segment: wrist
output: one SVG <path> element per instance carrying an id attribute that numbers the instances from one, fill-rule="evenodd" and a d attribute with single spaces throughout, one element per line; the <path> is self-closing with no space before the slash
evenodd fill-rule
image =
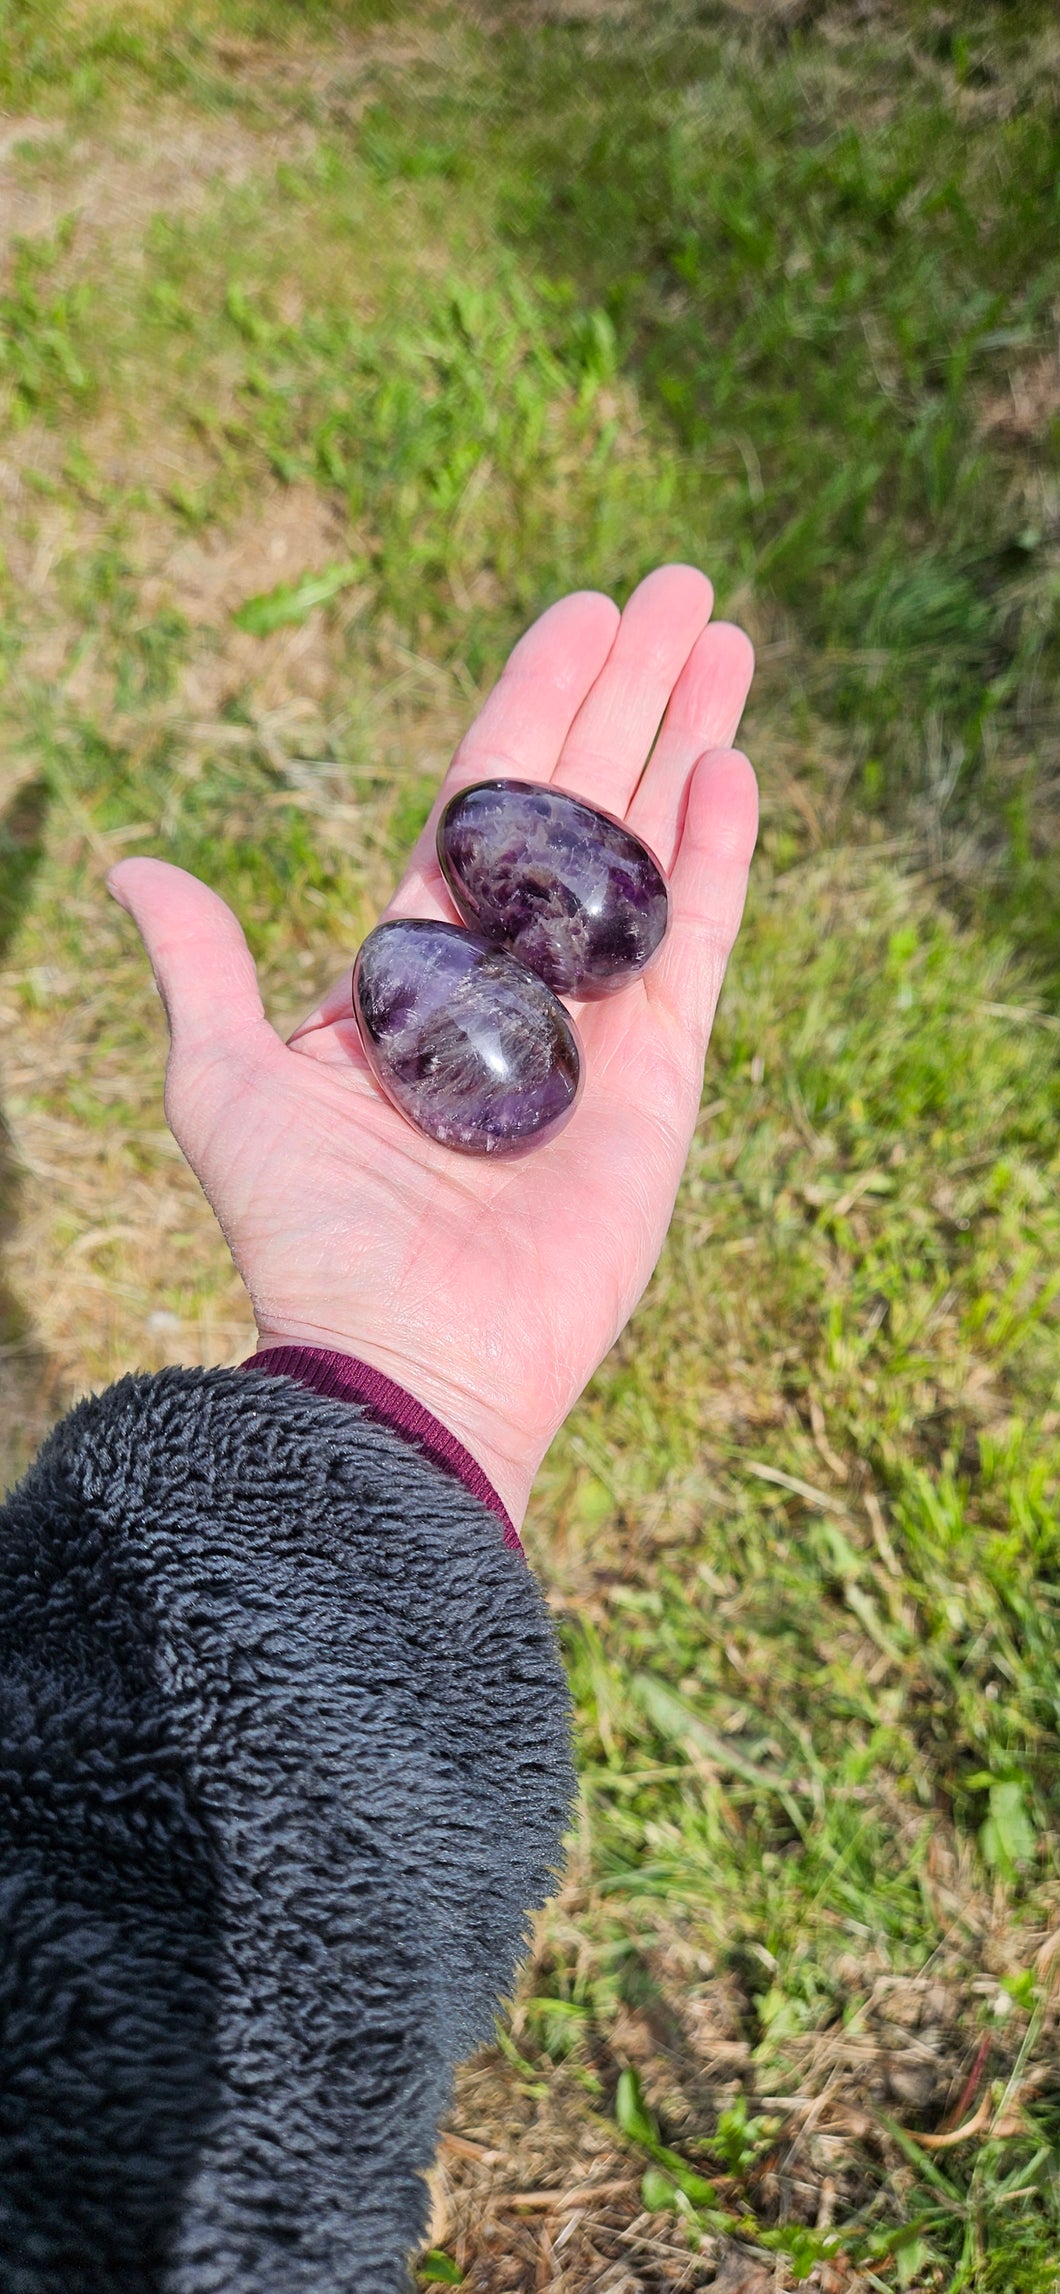
<path id="1" fill-rule="evenodd" d="M 461 1451 L 501 1504 L 492 1508 L 504 1516 L 517 1534 L 524 1516 L 538 1458 L 530 1459 L 514 1434 L 507 1444 L 494 1414 L 438 1376 L 375 1340 L 355 1340 L 346 1334 L 285 1319 L 282 1326 L 263 1321 L 258 1324 L 258 1356 L 276 1350 L 304 1349 L 333 1361 L 338 1377 L 310 1381 L 321 1391 L 349 1394 L 347 1398 L 362 1400 L 396 1430 L 405 1433 L 473 1489 L 475 1474 L 464 1471 L 456 1459 Z M 344 1376 L 340 1364 L 369 1373 L 369 1379 Z M 433 1445 L 428 1430 L 431 1423 L 442 1442 Z M 444 1437 L 450 1437 L 448 1455 Z"/>

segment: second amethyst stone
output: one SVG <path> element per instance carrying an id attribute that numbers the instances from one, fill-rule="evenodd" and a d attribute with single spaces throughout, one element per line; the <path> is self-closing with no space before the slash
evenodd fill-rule
<path id="1" fill-rule="evenodd" d="M 588 1001 L 619 990 L 645 969 L 663 939 L 669 919 L 668 891 L 662 870 L 650 850 L 615 817 L 550 786 L 497 777 L 462 790 L 443 808 L 436 844 L 440 865 L 459 913 L 468 925 L 537 973 L 557 993 Z"/>
<path id="2" fill-rule="evenodd" d="M 571 1017 L 536 975 L 480 937 L 440 921 L 399 918 L 380 923 L 362 944 L 353 972 L 353 1007 L 365 1055 L 378 1084 L 409 1122 L 440 1145 L 474 1155 L 512 1155 L 542 1144 L 558 1132 L 574 1112 L 583 1076 L 578 1040 Z"/>

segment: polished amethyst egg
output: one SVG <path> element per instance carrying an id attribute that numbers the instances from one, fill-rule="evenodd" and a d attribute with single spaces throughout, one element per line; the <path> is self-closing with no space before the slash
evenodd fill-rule
<path id="1" fill-rule="evenodd" d="M 471 1154 L 511 1155 L 543 1143 L 568 1121 L 578 1097 L 582 1072 L 579 1039 L 568 1015 L 539 976 L 482 938 L 450 924 L 419 919 L 395 919 L 377 926 L 362 944 L 353 972 L 353 1007 L 366 1057 L 383 1091 L 414 1127 L 447 1147 Z"/>
<path id="2" fill-rule="evenodd" d="M 557 993 L 577 999 L 596 999 L 620 989 L 643 971 L 663 940 L 669 918 L 669 896 L 663 872 L 653 854 L 620 820 L 559 789 L 500 777 L 459 791 L 444 808 L 437 829 L 439 863 L 459 913 L 470 927 L 526 964 Z"/>

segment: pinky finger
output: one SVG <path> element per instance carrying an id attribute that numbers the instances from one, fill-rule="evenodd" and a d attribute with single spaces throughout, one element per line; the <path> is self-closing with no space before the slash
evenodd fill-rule
<path id="1" fill-rule="evenodd" d="M 705 1051 L 726 967 L 743 913 L 749 867 L 757 835 L 758 806 L 756 777 L 748 760 L 740 751 L 720 750 L 703 755 L 692 774 L 683 824 L 671 876 L 672 927 L 645 983 L 652 1001 L 679 1021 L 701 1051 Z"/>

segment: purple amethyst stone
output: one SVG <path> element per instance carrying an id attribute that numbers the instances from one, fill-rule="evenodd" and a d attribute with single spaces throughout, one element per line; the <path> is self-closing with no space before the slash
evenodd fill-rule
<path id="1" fill-rule="evenodd" d="M 559 994 L 578 999 L 597 999 L 619 990 L 644 970 L 662 941 L 669 919 L 669 896 L 663 872 L 650 850 L 615 817 L 551 786 L 499 778 L 478 783 L 454 795 L 442 812 L 437 833 L 438 860 L 458 911 L 471 928 L 518 958 Z"/>
<path id="2" fill-rule="evenodd" d="M 539 977 L 477 935 L 450 924 L 418 919 L 396 919 L 377 926 L 362 944 L 353 972 L 353 1007 L 366 1057 L 385 1095 L 416 1128 L 443 1145 L 469 1154 L 511 1155 L 542 1143 L 564 1126 L 574 1109 L 581 1083 L 581 1050 L 571 1019 Z"/>

